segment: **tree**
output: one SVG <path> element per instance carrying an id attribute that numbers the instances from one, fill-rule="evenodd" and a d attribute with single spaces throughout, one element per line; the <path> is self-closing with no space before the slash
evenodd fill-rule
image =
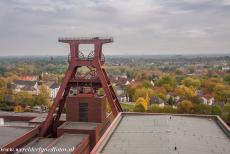
<path id="1" fill-rule="evenodd" d="M 201 81 L 200 80 L 196 78 L 187 77 L 185 78 L 181 81 L 182 85 L 186 86 L 187 87 L 191 87 L 197 89 L 201 86 Z"/>
<path id="2" fill-rule="evenodd" d="M 4 66 L 0 66 L 0 76 L 4 75 L 6 72 L 7 71 L 5 67 Z"/>
<path id="3" fill-rule="evenodd" d="M 181 69 L 176 69 L 175 74 L 178 75 L 182 75 L 183 73 Z"/>
<path id="4" fill-rule="evenodd" d="M 224 106 L 224 110 L 222 111 L 224 111 L 222 115 L 223 115 L 223 117 L 228 124 L 230 124 L 230 102 L 226 103 Z"/>
<path id="5" fill-rule="evenodd" d="M 8 88 L 7 87 L 7 82 L 5 78 L 1 77 L 0 78 L 0 89 Z"/>
<path id="6" fill-rule="evenodd" d="M 163 112 L 166 113 L 174 113 L 175 111 L 172 106 L 168 105 L 165 105 L 163 109 Z"/>
<path id="7" fill-rule="evenodd" d="M 127 85 L 127 87 L 126 85 L 124 89 L 127 94 L 130 98 L 130 101 L 133 101 L 134 100 L 133 96 L 134 98 L 135 88 L 133 86 L 129 85 Z"/>
<path id="8" fill-rule="evenodd" d="M 203 104 L 195 104 L 193 109 L 193 113 L 198 114 L 204 114 L 208 115 L 211 114 L 211 107 L 209 105 Z"/>
<path id="9" fill-rule="evenodd" d="M 153 93 L 153 90 L 149 88 L 147 88 L 141 87 L 143 88 L 137 88 L 134 93 L 133 99 L 136 100 L 140 97 L 141 97 L 145 98 L 147 94 L 148 95 L 151 97 Z"/>
<path id="10" fill-rule="evenodd" d="M 217 83 L 213 91 L 214 96 L 217 101 L 221 101 L 225 103 L 227 103 L 230 99 L 230 86 L 227 86 L 223 84 L 218 83 L 218 85 Z"/>
<path id="11" fill-rule="evenodd" d="M 173 99 L 170 95 L 170 97 L 167 102 L 169 105 L 173 105 L 174 103 Z"/>
<path id="12" fill-rule="evenodd" d="M 230 83 L 230 75 L 229 74 L 224 77 L 224 81 L 228 83 L 229 85 Z"/>
<path id="13" fill-rule="evenodd" d="M 49 96 L 50 96 L 48 88 L 46 86 L 42 85 L 39 89 L 39 93 L 35 98 L 34 105 L 42 105 L 49 106 L 50 105 L 50 101 Z"/>
<path id="14" fill-rule="evenodd" d="M 171 91 L 175 88 L 176 84 L 176 81 L 175 76 L 169 75 L 165 75 L 156 83 L 160 86 L 163 86 L 167 91 Z"/>
<path id="15" fill-rule="evenodd" d="M 213 115 L 217 115 L 222 116 L 222 112 L 223 112 L 221 107 L 217 105 L 215 105 L 211 107 L 211 112 Z"/>
<path id="16" fill-rule="evenodd" d="M 178 106 L 177 106 L 179 114 L 180 113 L 192 113 L 193 107 L 193 105 L 191 101 L 185 100 L 181 102 L 180 102 Z"/>
<path id="17" fill-rule="evenodd" d="M 3 102 L 5 97 L 5 91 L 1 89 L 0 90 L 0 102 Z"/>
<path id="18" fill-rule="evenodd" d="M 13 97 L 13 99 L 16 104 L 25 105 L 31 105 L 32 107 L 34 100 L 32 94 L 29 93 L 24 91 L 23 91 L 16 93 Z"/>
<path id="19" fill-rule="evenodd" d="M 181 98 L 185 100 L 191 100 L 196 96 L 196 92 L 194 88 L 190 88 L 183 85 L 180 86 L 176 88 L 176 92 L 180 97 Z"/>
<path id="20" fill-rule="evenodd" d="M 142 97 L 139 97 L 136 102 L 136 104 L 142 104 L 142 106 L 143 106 L 146 111 L 147 109 L 149 104 L 147 103 L 149 102 L 145 101 L 147 100 Z"/>
<path id="21" fill-rule="evenodd" d="M 145 112 L 145 107 L 141 104 L 135 104 L 133 111 L 136 112 Z"/>
<path id="22" fill-rule="evenodd" d="M 205 92 L 208 93 L 213 93 L 214 90 L 217 84 L 222 84 L 222 80 L 221 82 L 220 79 L 216 78 L 205 78 L 202 83 L 202 87 L 204 87 Z"/>
<path id="23" fill-rule="evenodd" d="M 161 108 L 156 104 L 152 104 L 154 105 L 151 105 L 150 110 L 150 112 L 156 113 L 160 113 L 161 112 Z"/>
<path id="24" fill-rule="evenodd" d="M 149 80 L 143 80 L 142 82 L 142 86 L 146 88 L 152 88 L 153 86 L 150 82 Z"/>

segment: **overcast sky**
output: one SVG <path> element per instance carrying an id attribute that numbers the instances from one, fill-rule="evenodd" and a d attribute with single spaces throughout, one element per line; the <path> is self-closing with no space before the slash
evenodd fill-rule
<path id="1" fill-rule="evenodd" d="M 230 0 L 0 0 L 0 55 L 64 55 L 68 53 L 68 46 L 57 41 L 60 36 L 74 37 L 87 36 L 114 36 L 114 43 L 105 45 L 105 54 L 193 54 L 224 53 L 230 53 Z"/>

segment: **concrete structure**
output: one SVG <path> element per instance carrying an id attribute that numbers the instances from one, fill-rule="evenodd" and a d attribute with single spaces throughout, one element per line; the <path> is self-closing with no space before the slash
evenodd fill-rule
<path id="1" fill-rule="evenodd" d="M 219 153 L 226 154 L 230 153 L 230 129 L 219 117 L 213 116 L 184 115 L 145 114 L 138 113 L 120 113 L 116 118 L 102 137 L 98 143 L 94 148 L 90 154 L 118 154 L 116 153 L 123 154 L 172 154 L 215 154 Z"/>

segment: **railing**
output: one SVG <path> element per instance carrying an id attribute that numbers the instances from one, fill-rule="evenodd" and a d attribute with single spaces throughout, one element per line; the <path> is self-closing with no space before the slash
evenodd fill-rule
<path id="1" fill-rule="evenodd" d="M 87 60 L 92 61 L 93 60 L 95 55 L 94 56 L 94 51 L 92 51 L 88 54 L 87 58 L 80 50 L 78 53 L 78 58 L 81 60 Z M 104 62 L 105 61 L 105 57 L 103 53 L 101 56 L 101 61 Z M 68 62 L 69 64 L 71 60 L 71 56 L 69 53 L 68 58 Z"/>

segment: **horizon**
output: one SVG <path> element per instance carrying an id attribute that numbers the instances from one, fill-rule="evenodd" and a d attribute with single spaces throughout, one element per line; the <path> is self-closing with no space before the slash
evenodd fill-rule
<path id="1" fill-rule="evenodd" d="M 129 56 L 133 57 L 137 56 L 141 57 L 148 56 L 195 56 L 199 57 L 206 56 L 215 56 L 219 57 L 224 56 L 230 56 L 230 53 L 203 53 L 199 54 L 195 53 L 173 53 L 167 54 L 169 53 L 165 53 L 161 54 L 105 54 L 105 56 Z M 47 56 L 50 57 L 55 56 L 53 57 L 64 56 L 68 56 L 68 54 L 46 54 L 48 55 L 43 54 L 31 55 L 27 54 L 29 55 L 0 55 L 1 58 L 6 57 L 21 57 L 19 58 L 24 57 L 43 57 Z"/>

